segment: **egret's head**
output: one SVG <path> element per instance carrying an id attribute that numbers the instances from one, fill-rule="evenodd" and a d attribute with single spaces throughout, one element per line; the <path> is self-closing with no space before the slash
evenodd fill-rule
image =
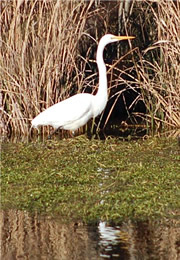
<path id="1" fill-rule="evenodd" d="M 133 39 L 136 37 L 132 36 L 116 36 L 111 34 L 107 34 L 103 36 L 100 41 L 102 41 L 104 44 L 105 45 L 110 43 L 119 41 L 124 40 Z"/>

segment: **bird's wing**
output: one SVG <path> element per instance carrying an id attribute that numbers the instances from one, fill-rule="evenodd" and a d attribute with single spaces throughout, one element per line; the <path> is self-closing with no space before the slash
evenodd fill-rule
<path id="1" fill-rule="evenodd" d="M 64 127 L 62 126 L 68 125 L 80 119 L 87 114 L 88 114 L 88 120 L 91 116 L 92 107 L 91 106 L 92 102 L 92 98 L 93 96 L 87 93 L 82 93 L 84 94 L 78 94 L 71 97 L 52 106 L 47 109 L 39 115 L 46 123 L 47 125 L 51 125 L 59 127 Z"/>

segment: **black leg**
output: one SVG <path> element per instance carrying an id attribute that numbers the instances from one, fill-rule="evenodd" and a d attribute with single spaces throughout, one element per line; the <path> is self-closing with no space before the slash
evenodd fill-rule
<path id="1" fill-rule="evenodd" d="M 53 135 L 60 129 L 62 128 L 60 127 L 59 127 L 53 131 L 52 132 L 48 137 L 49 141 L 51 139 L 52 135 Z"/>

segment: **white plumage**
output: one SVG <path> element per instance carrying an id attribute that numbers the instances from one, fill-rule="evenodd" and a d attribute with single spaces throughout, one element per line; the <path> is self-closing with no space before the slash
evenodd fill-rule
<path id="1" fill-rule="evenodd" d="M 107 34 L 102 37 L 99 43 L 97 51 L 97 55 L 96 59 L 99 72 L 99 86 L 97 94 L 95 95 L 84 93 L 77 94 L 73 96 L 50 107 L 35 117 L 32 121 L 32 127 L 38 128 L 39 126 L 43 126 L 48 125 L 52 126 L 55 130 L 59 128 L 74 131 L 80 127 L 86 124 L 90 118 L 94 118 L 100 114 L 104 109 L 107 103 L 108 98 L 107 89 L 107 82 L 106 67 L 103 58 L 103 51 L 105 46 L 110 43 L 122 40 L 133 39 L 133 36 L 115 36 L 111 34 Z"/>

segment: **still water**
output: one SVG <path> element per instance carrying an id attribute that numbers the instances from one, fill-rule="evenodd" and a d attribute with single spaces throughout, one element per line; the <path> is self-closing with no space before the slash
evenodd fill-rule
<path id="1" fill-rule="evenodd" d="M 83 260 L 116 259 L 125 260 L 135 259 L 140 260 L 149 259 L 176 260 L 180 259 L 180 230 L 176 220 L 169 220 L 163 223 L 159 221 L 153 222 L 150 221 L 133 223 L 129 221 L 118 225 L 110 225 L 105 222 L 100 222 L 94 226 L 89 226 L 82 223 L 68 223 L 60 217 L 54 218 L 41 216 L 37 214 L 30 214 L 24 211 L 14 210 L 0 211 L 1 239 L 1 259 L 6 260 L 20 259 L 45 260 Z"/>

